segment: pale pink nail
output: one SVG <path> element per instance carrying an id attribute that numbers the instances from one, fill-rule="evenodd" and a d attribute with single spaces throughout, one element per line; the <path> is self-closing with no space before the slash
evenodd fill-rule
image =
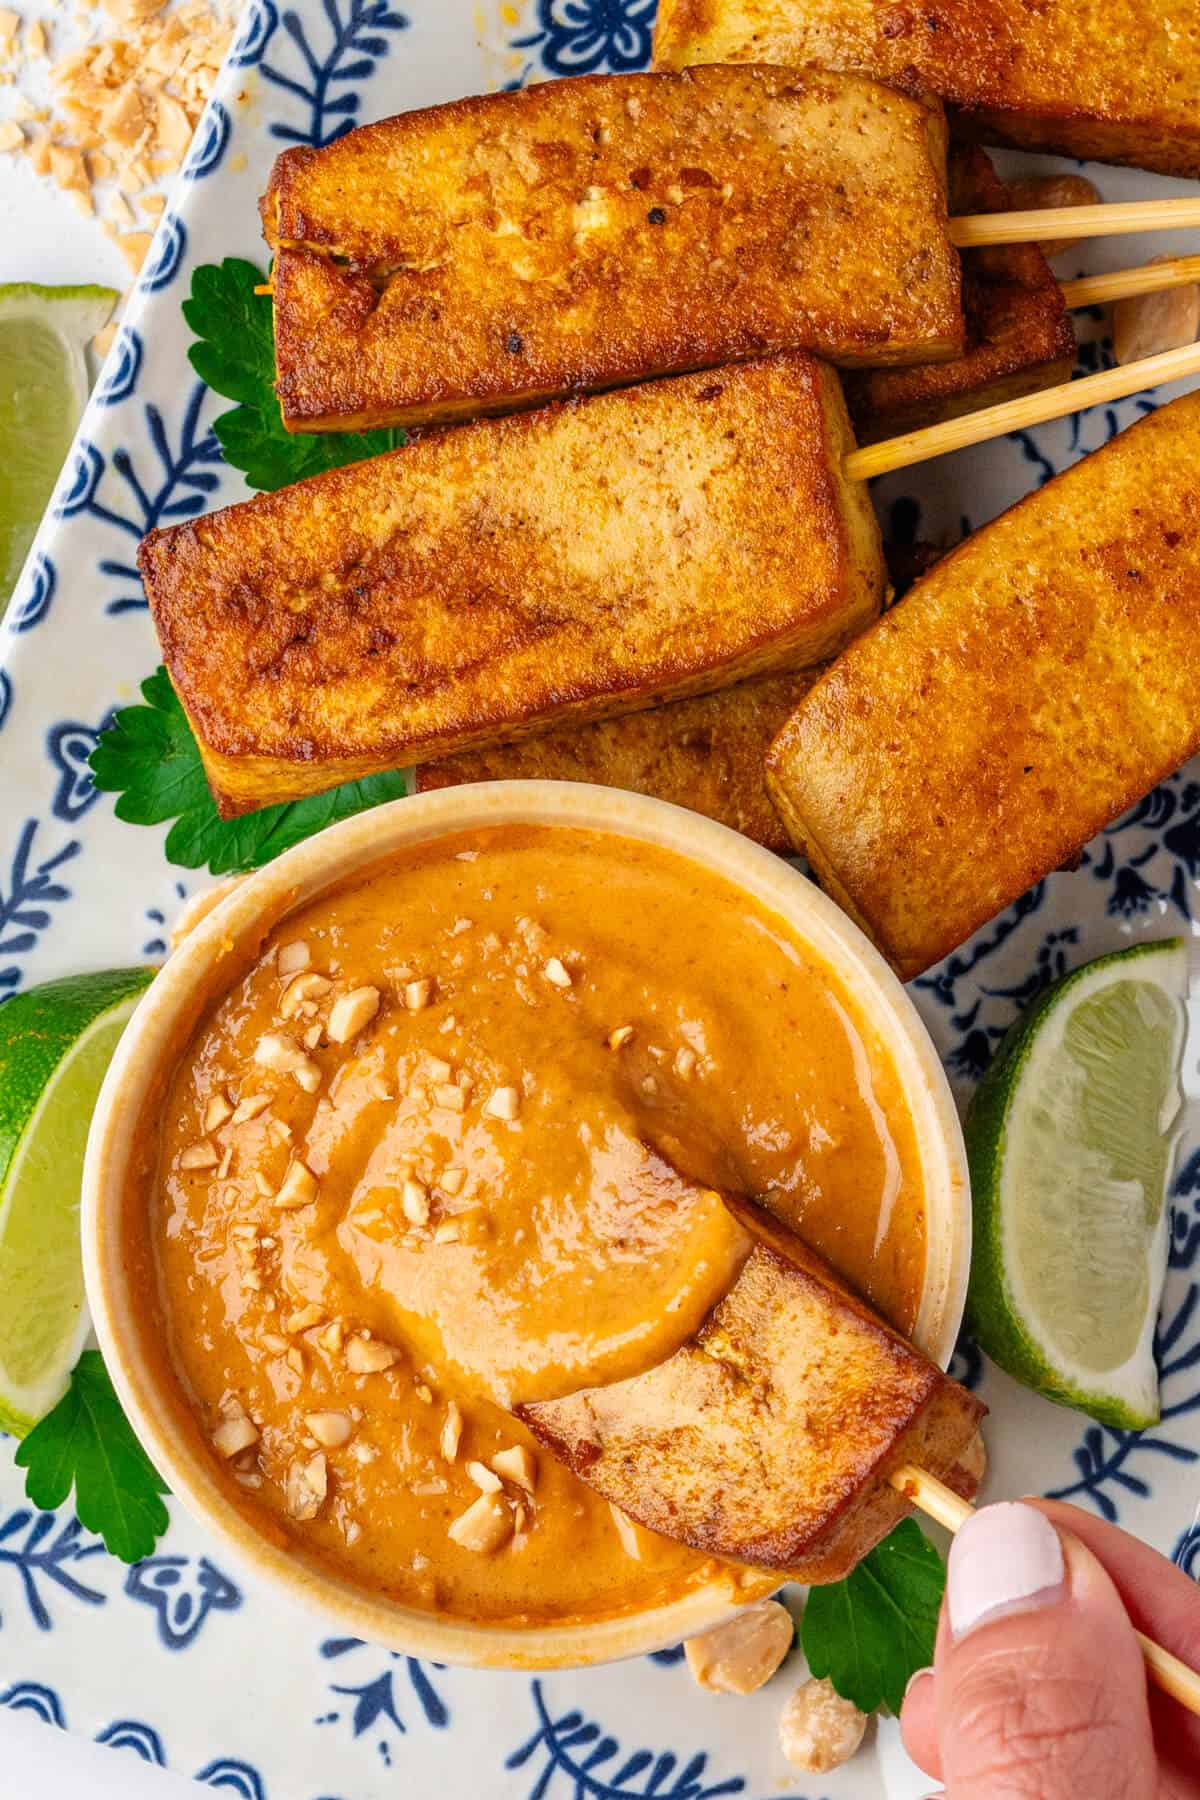
<path id="1" fill-rule="evenodd" d="M 1030 1610 L 1058 1602 L 1065 1592 L 1065 1566 L 1060 1539 L 1050 1522 L 1036 1509 L 1017 1502 L 995 1504 L 981 1509 L 960 1529 L 951 1547 L 948 1578 L 948 1608 L 952 1634 L 957 1641 L 986 1621 L 1008 1613 Z"/>
<path id="2" fill-rule="evenodd" d="M 933 1677 L 935 1671 L 931 1665 L 917 1670 L 908 1678 L 903 1698 L 907 1700 L 908 1696 L 920 1683 Z"/>

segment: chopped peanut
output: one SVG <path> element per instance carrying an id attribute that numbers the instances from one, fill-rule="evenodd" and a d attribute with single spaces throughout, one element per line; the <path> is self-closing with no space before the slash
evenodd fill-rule
<path id="1" fill-rule="evenodd" d="M 293 976 L 308 968 L 311 960 L 309 945 L 303 940 L 297 940 L 280 947 L 276 959 L 276 969 L 281 979 Z"/>
<path id="2" fill-rule="evenodd" d="M 512 1536 L 513 1518 L 511 1510 L 502 1495 L 485 1493 L 451 1524 L 447 1536 L 464 1548 L 483 1555 L 498 1549 Z"/>
<path id="3" fill-rule="evenodd" d="M 218 1092 L 211 1097 L 205 1110 L 204 1125 L 207 1134 L 216 1130 L 232 1116 L 234 1109 L 224 1092 Z"/>
<path id="4" fill-rule="evenodd" d="M 512 1446 L 495 1454 L 491 1461 L 491 1469 L 504 1479 L 512 1482 L 530 1494 L 534 1492 L 537 1473 L 537 1462 L 532 1452 L 526 1446 Z"/>
<path id="5" fill-rule="evenodd" d="M 319 1336 L 317 1340 L 322 1349 L 331 1354 L 339 1354 L 343 1348 L 345 1336 L 345 1328 L 342 1320 L 338 1319 L 332 1322 Z"/>
<path id="6" fill-rule="evenodd" d="M 344 1446 L 353 1434 L 353 1422 L 347 1414 L 339 1411 L 330 1410 L 306 1413 L 305 1422 L 310 1434 L 325 1448 L 338 1448 Z"/>
<path id="7" fill-rule="evenodd" d="M 340 1044 L 347 1043 L 368 1025 L 380 1009 L 380 992 L 375 986 L 364 985 L 336 999 L 331 1010 L 327 1029 L 331 1041 Z"/>
<path id="8" fill-rule="evenodd" d="M 457 1456 L 463 1429 L 463 1416 L 457 1402 L 452 1401 L 448 1403 L 440 1437 L 440 1447 L 443 1457 L 448 1461 L 453 1462 Z"/>
<path id="9" fill-rule="evenodd" d="M 779 1724 L 780 1743 L 785 1757 L 792 1765 L 807 1772 L 823 1774 L 838 1768 L 858 1751 L 866 1729 L 867 1715 L 837 1693 L 828 1679 L 810 1679 L 798 1687 L 782 1713 Z"/>
<path id="10" fill-rule="evenodd" d="M 465 1180 L 465 1170 L 458 1167 L 451 1167 L 442 1171 L 438 1179 L 437 1186 L 448 1195 L 455 1196 L 460 1192 Z"/>
<path id="11" fill-rule="evenodd" d="M 553 985 L 561 989 L 569 989 L 572 985 L 572 976 L 562 961 L 557 957 L 552 957 L 544 964 L 543 973 L 546 979 Z"/>
<path id="12" fill-rule="evenodd" d="M 469 1461 L 466 1465 L 467 1476 L 483 1493 L 499 1493 L 502 1489 L 502 1481 L 492 1470 L 479 1461 Z"/>
<path id="13" fill-rule="evenodd" d="M 789 1611 L 777 1601 L 768 1600 L 745 1606 L 721 1626 L 686 1641 L 685 1654 L 690 1672 L 699 1685 L 714 1692 L 747 1694 L 764 1685 L 777 1670 L 794 1643 L 794 1625 Z"/>
<path id="14" fill-rule="evenodd" d="M 444 1109 L 459 1112 L 465 1111 L 466 1093 L 459 1087 L 455 1085 L 437 1085 L 432 1092 L 435 1105 Z"/>
<path id="15" fill-rule="evenodd" d="M 278 1210 L 295 1210 L 311 1204 L 317 1199 L 318 1183 L 312 1173 L 304 1163 L 297 1159 L 290 1164 L 281 1187 L 272 1202 Z"/>
<path id="16" fill-rule="evenodd" d="M 402 1192 L 402 1209 L 407 1220 L 414 1225 L 423 1225 L 428 1222 L 430 1211 L 428 1193 L 424 1185 L 416 1179 L 410 1177 L 404 1181 Z"/>
<path id="17" fill-rule="evenodd" d="M 197 1144 L 189 1146 L 182 1151 L 179 1160 L 179 1168 L 187 1170 L 202 1170 L 216 1167 L 220 1160 L 219 1154 L 209 1142 L 203 1140 Z"/>
<path id="18" fill-rule="evenodd" d="M 300 1334 L 324 1322 L 324 1310 L 316 1303 L 309 1303 L 291 1314 L 285 1322 L 284 1329 L 291 1334 Z"/>
<path id="19" fill-rule="evenodd" d="M 333 984 L 328 978 L 315 971 L 310 970 L 295 977 L 284 990 L 279 1003 L 279 1013 L 284 1018 L 292 1019 L 306 1002 L 317 1001 L 332 989 Z"/>
<path id="20" fill-rule="evenodd" d="M 634 1037 L 634 1027 L 626 1025 L 615 1029 L 610 1033 L 607 1041 L 609 1048 L 616 1050 L 620 1049 Z"/>
<path id="21" fill-rule="evenodd" d="M 307 1521 L 316 1517 L 325 1501 L 328 1490 L 328 1472 L 325 1457 L 320 1451 L 304 1461 L 297 1459 L 289 1465 L 286 1481 L 286 1504 L 290 1516 L 297 1521 Z"/>
<path id="22" fill-rule="evenodd" d="M 390 1345 L 360 1336 L 350 1338 L 345 1348 L 347 1366 L 354 1373 L 375 1373 L 390 1369 L 400 1358 L 400 1351 Z"/>
<path id="23" fill-rule="evenodd" d="M 254 1093 L 239 1100 L 233 1112 L 231 1122 L 234 1126 L 256 1119 L 271 1104 L 271 1096 L 266 1093 Z"/>
<path id="24" fill-rule="evenodd" d="M 514 1121 L 519 1114 L 520 1099 L 519 1090 L 514 1086 L 504 1086 L 495 1090 L 485 1104 L 484 1109 L 485 1114 L 507 1121 Z"/>
<path id="25" fill-rule="evenodd" d="M 431 979 L 423 978 L 407 982 L 404 988 L 404 1001 L 407 1009 L 414 1012 L 422 1010 L 429 1004 L 433 990 L 433 983 Z"/>
<path id="26" fill-rule="evenodd" d="M 258 1443 L 260 1435 L 258 1429 L 249 1418 L 242 1416 L 225 1419 L 213 1432 L 213 1444 L 222 1457 L 230 1459 Z"/>
<path id="27" fill-rule="evenodd" d="M 254 1062 L 275 1072 L 292 1074 L 305 1092 L 314 1093 L 320 1082 L 320 1068 L 292 1038 L 283 1033 L 267 1033 L 259 1040 L 254 1052 Z"/>

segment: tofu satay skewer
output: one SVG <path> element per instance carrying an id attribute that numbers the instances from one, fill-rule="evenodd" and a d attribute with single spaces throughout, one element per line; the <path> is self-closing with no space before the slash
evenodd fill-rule
<path id="1" fill-rule="evenodd" d="M 1200 344 L 1190 344 L 969 414 L 852 451 L 844 461 L 843 472 L 848 478 L 866 480 L 1019 430 L 1024 429 L 1200 373 Z"/>
<path id="2" fill-rule="evenodd" d="M 889 1475 L 890 1484 L 912 1505 L 952 1533 L 956 1533 L 971 1517 L 976 1508 L 936 1477 L 912 1465 L 904 1465 Z M 1134 1630 L 1145 1660 L 1148 1679 L 1196 1716 L 1200 1716 L 1200 1674 L 1141 1632 Z"/>

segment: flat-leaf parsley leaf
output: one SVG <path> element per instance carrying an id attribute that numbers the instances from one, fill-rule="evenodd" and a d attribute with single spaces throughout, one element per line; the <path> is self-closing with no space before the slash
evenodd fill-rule
<path id="1" fill-rule="evenodd" d="M 406 441 L 401 430 L 380 430 L 362 433 L 291 434 L 284 429 L 274 388 L 275 360 L 272 307 L 269 295 L 254 291 L 266 283 L 266 274 L 246 259 L 228 258 L 219 264 L 199 266 L 193 273 L 190 296 L 182 305 L 183 316 L 198 341 L 189 347 L 189 359 L 197 374 L 217 393 L 238 403 L 234 409 L 217 417 L 213 428 L 227 462 L 244 473 L 249 486 L 262 490 L 274 490 L 314 474 L 398 447 Z"/>
<path id="2" fill-rule="evenodd" d="M 388 772 L 347 783 L 328 792 L 277 805 L 230 820 L 220 819 L 208 787 L 195 738 L 166 670 L 161 667 L 141 687 L 146 704 L 122 708 L 102 732 L 89 761 L 96 787 L 119 793 L 115 815 L 128 822 L 147 825 L 173 820 L 164 848 L 169 861 L 185 868 L 207 867 L 215 876 L 255 869 L 330 824 L 407 793 L 404 773 Z"/>
<path id="3" fill-rule="evenodd" d="M 41 1511 L 52 1512 L 64 1503 L 74 1487 L 74 1508 L 82 1526 L 101 1537 L 110 1553 L 129 1564 L 149 1556 L 170 1522 L 162 1497 L 168 1490 L 139 1443 L 122 1410 L 98 1350 L 84 1352 L 72 1376 L 70 1388 L 54 1409 L 33 1428 L 18 1446 L 15 1462 L 26 1470 L 26 1494 Z"/>
<path id="4" fill-rule="evenodd" d="M 838 1693 L 868 1714 L 883 1705 L 898 1715 L 910 1676 L 933 1662 L 937 1626 L 946 1573 L 941 1556 L 912 1519 L 904 1520 L 841 1581 L 811 1588 L 800 1626 L 800 1644 L 813 1675 L 829 1678 Z"/>

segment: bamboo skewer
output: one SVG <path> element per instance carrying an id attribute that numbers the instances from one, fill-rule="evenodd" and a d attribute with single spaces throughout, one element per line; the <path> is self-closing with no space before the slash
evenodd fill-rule
<path id="1" fill-rule="evenodd" d="M 1033 242 L 1056 239 L 1083 239 L 1165 229 L 1200 228 L 1200 198 L 1172 199 L 956 216 L 948 221 L 950 241 L 959 248 Z"/>
<path id="2" fill-rule="evenodd" d="M 1100 404 L 1128 397 L 1149 388 L 1200 373 L 1200 344 L 1191 344 L 1010 401 L 852 451 L 844 458 L 843 469 L 847 478 L 865 480 L 1021 429 L 1025 429 Z"/>
<path id="3" fill-rule="evenodd" d="M 957 1532 L 975 1512 L 974 1508 L 939 1480 L 913 1465 L 903 1465 L 890 1477 L 891 1485 L 915 1506 L 952 1533 Z M 1194 1715 L 1200 1717 L 1200 1674 L 1142 1633 L 1136 1632 L 1150 1680 Z"/>
<path id="4" fill-rule="evenodd" d="M 1066 281 L 1059 285 L 1068 310 L 1098 304 L 1105 304 L 1141 295 L 1161 292 L 1200 281 L 1200 255 L 1191 255 Z"/>

